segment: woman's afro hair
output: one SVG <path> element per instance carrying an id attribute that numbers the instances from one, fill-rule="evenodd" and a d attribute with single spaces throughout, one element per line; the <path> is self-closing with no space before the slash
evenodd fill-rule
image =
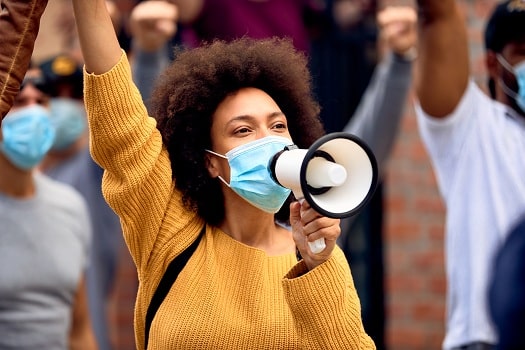
<path id="1" fill-rule="evenodd" d="M 319 118 L 319 106 L 313 96 L 306 56 L 295 50 L 289 39 L 272 38 L 260 40 L 242 38 L 229 42 L 216 40 L 196 48 L 177 52 L 175 60 L 159 78 L 151 98 L 151 112 L 163 137 L 163 142 L 169 153 L 176 188 L 181 191 L 185 205 L 194 210 L 210 224 L 219 224 L 224 218 L 224 200 L 219 181 L 210 177 L 207 170 L 205 149 L 209 149 L 211 144 L 210 133 L 213 115 L 218 105 L 229 95 L 245 87 L 253 87 L 263 90 L 273 98 L 287 118 L 289 131 L 296 145 L 300 148 L 308 148 L 313 142 L 325 133 Z M 288 221 L 289 205 L 285 204 L 276 216 L 278 220 Z"/>

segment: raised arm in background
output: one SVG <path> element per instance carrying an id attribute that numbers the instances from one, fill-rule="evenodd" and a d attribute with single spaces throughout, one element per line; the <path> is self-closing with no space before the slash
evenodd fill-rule
<path id="1" fill-rule="evenodd" d="M 160 74 L 170 63 L 170 52 L 174 49 L 170 44 L 177 31 L 177 23 L 179 20 L 179 14 L 178 7 L 171 2 L 163 0 L 150 0 L 137 4 L 132 10 L 129 23 L 132 41 L 132 51 L 133 57 L 132 61 L 133 79 L 146 103 L 151 95 L 154 85 L 156 79 Z"/>
<path id="2" fill-rule="evenodd" d="M 47 0 L 16 1 L 12 0 L 1 0 L 0 23 L 0 36 L 1 40 L 0 51 L 0 119 L 3 119 L 12 106 L 15 97 L 20 90 L 20 85 L 29 66 L 34 46 L 34 43 L 39 30 L 40 18 L 47 4 Z"/>
<path id="3" fill-rule="evenodd" d="M 404 6 L 388 7 L 378 13 L 378 24 L 380 28 L 381 38 L 384 42 L 387 53 L 375 70 L 371 80 L 354 115 L 343 130 L 361 137 L 370 146 L 376 157 L 381 175 L 392 149 L 399 127 L 400 121 L 403 115 L 409 90 L 412 82 L 412 63 L 415 58 L 416 35 L 416 26 L 417 16 L 416 12 L 412 7 Z"/>
<path id="4" fill-rule="evenodd" d="M 192 22 L 198 18 L 204 5 L 204 0 L 169 0 L 168 2 L 177 6 L 179 10 L 180 17 L 179 19 L 181 23 L 188 24 Z"/>
<path id="5" fill-rule="evenodd" d="M 446 116 L 454 110 L 467 87 L 470 72 L 467 35 L 464 20 L 454 0 L 418 0 L 419 12 L 419 58 L 416 66 L 415 79 L 416 93 L 422 108 L 427 114 L 438 118 Z"/>

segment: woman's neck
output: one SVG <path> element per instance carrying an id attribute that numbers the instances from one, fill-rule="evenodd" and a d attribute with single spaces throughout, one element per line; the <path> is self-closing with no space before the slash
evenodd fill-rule
<path id="1" fill-rule="evenodd" d="M 263 250 L 269 255 L 280 255 L 295 252 L 295 244 L 292 237 L 291 232 L 276 223 L 273 214 L 263 212 L 240 198 L 239 201 L 227 201 L 225 208 L 225 218 L 219 226 L 220 229 L 234 239 L 249 246 Z"/>

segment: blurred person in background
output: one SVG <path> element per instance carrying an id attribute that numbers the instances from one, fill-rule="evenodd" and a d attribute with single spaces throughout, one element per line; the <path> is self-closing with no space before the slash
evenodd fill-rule
<path id="1" fill-rule="evenodd" d="M 49 97 L 45 92 L 40 70 L 33 70 L 27 74 L 41 17 L 47 2 L 31 0 L 25 2 L 1 0 L 0 33 L 3 43 L 0 47 L 0 207 L 0 257 L 1 261 L 0 286 L 0 348 L 32 349 L 97 349 L 89 318 L 84 273 L 88 260 L 91 235 L 86 205 L 81 196 L 70 187 L 56 182 L 37 172 L 34 168 L 42 159 L 53 143 L 54 130 L 49 120 L 49 113 L 46 107 Z"/>
<path id="2" fill-rule="evenodd" d="M 88 297 L 92 322 L 100 350 L 111 349 L 108 303 L 113 288 L 121 250 L 124 246 L 119 218 L 107 204 L 103 197 L 101 187 L 103 171 L 92 159 L 89 150 L 86 113 L 83 102 L 83 84 L 82 67 L 71 54 L 61 54 L 43 61 L 40 65 L 50 96 L 50 119 L 56 131 L 55 141 L 39 168 L 49 176 L 54 179 L 72 186 L 82 194 L 88 205 L 93 233 L 93 241 L 87 278 Z"/>
<path id="3" fill-rule="evenodd" d="M 82 68 L 83 58 L 80 50 L 71 0 L 58 0 L 46 8 L 41 24 L 44 28 L 44 37 L 39 36 L 36 41 L 37 63 L 43 71 L 45 80 L 49 82 L 51 98 L 50 103 L 52 121 L 57 128 L 57 136 L 52 148 L 40 165 L 40 169 L 53 178 L 73 186 L 83 195 L 88 204 L 94 229 L 93 246 L 87 276 L 88 295 L 92 321 L 100 349 L 110 349 L 124 342 L 131 342 L 133 297 L 136 292 L 137 281 L 132 267 L 125 286 L 115 286 L 116 279 L 120 278 L 128 265 L 132 265 L 130 256 L 123 242 L 118 218 L 107 205 L 102 196 L 101 189 L 102 169 L 91 159 L 88 148 L 87 121 L 83 104 Z M 106 1 L 105 3 L 111 15 L 115 31 L 123 33 L 125 20 L 114 1 Z M 117 323 L 108 321 L 113 317 L 123 321 Z M 118 1 L 119 6 L 124 2 Z"/>
<path id="4" fill-rule="evenodd" d="M 85 273 L 89 260 L 92 234 L 88 211 L 85 201 L 77 191 L 38 172 L 36 168 L 53 144 L 55 136 L 55 129 L 49 117 L 49 96 L 40 69 L 29 70 L 14 101 L 13 106 L 1 122 L 0 153 L 0 292 L 0 348 L 33 349 L 97 349 L 89 316 Z"/>
<path id="5" fill-rule="evenodd" d="M 488 89 L 490 96 L 483 92 L 470 77 L 470 70 L 467 33 L 464 19 L 457 3 L 452 0 L 419 0 L 420 27 L 419 54 L 416 74 L 417 114 L 420 133 L 432 161 L 440 192 L 446 205 L 446 232 L 445 241 L 447 284 L 447 309 L 446 332 L 443 349 L 493 349 L 498 343 L 498 335 L 490 316 L 488 304 L 488 289 L 496 252 L 525 209 L 525 60 L 525 0 L 508 0 L 498 3 L 488 19 L 485 31 L 485 62 L 489 77 Z"/>
<path id="6" fill-rule="evenodd" d="M 518 223 L 514 225 L 511 231 L 498 251 L 496 255 L 489 291 L 489 303 L 491 316 L 498 334 L 498 344 L 495 350 L 518 350 L 525 349 L 525 338 L 522 333 L 525 329 L 525 216 L 522 216 Z"/>

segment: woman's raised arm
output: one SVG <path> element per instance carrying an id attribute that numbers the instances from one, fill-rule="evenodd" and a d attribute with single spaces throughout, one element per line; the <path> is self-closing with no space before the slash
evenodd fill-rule
<path id="1" fill-rule="evenodd" d="M 73 0 L 74 10 L 78 30 L 79 38 L 86 69 L 89 73 L 101 74 L 110 70 L 120 59 L 122 52 L 114 28 L 112 21 L 107 9 L 105 0 Z"/>

